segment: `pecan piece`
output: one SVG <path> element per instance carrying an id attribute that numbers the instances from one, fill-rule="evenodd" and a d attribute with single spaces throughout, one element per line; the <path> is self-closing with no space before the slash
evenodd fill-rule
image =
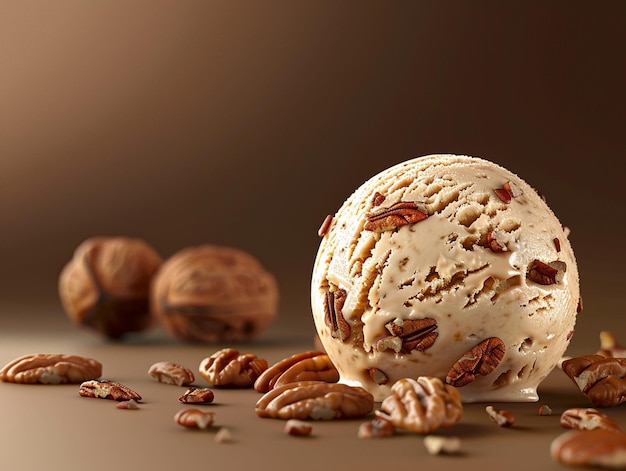
<path id="1" fill-rule="evenodd" d="M 579 430 L 593 430 L 599 428 L 616 431 L 619 430 L 619 426 L 606 415 L 596 409 L 590 408 L 571 408 L 564 411 L 560 418 L 560 424 L 564 427 Z"/>
<path id="2" fill-rule="evenodd" d="M 376 347 L 378 351 L 383 351 L 388 349 L 392 349 L 397 353 L 408 353 L 415 350 L 420 352 L 432 347 L 439 334 L 436 332 L 437 326 L 436 320 L 431 318 L 415 319 L 397 319 L 386 324 L 385 328 L 393 335 L 377 340 Z"/>
<path id="3" fill-rule="evenodd" d="M 617 339 L 615 335 L 608 331 L 601 331 L 599 337 L 600 335 L 600 349 L 597 354 L 608 358 L 612 357 L 617 358 L 622 358 L 626 357 L 626 348 L 619 344 Z"/>
<path id="4" fill-rule="evenodd" d="M 508 181 L 503 184 L 501 188 L 496 188 L 494 191 L 500 200 L 506 203 L 510 203 L 511 199 L 520 196 L 523 192 L 513 182 Z"/>
<path id="5" fill-rule="evenodd" d="M 0 371 L 0 381 L 29 384 L 39 383 L 44 384 L 51 384 L 80 383 L 87 380 L 100 377 L 102 373 L 102 364 L 95 360 L 76 355 L 50 354 L 33 354 L 20 357 L 6 364 Z"/>
<path id="6" fill-rule="evenodd" d="M 138 402 L 142 399 L 141 395 L 124 385 L 115 381 L 105 380 L 101 381 L 95 380 L 91 380 L 81 383 L 79 390 L 79 394 L 84 397 L 99 398 L 120 401 L 127 401 L 132 399 Z"/>
<path id="7" fill-rule="evenodd" d="M 218 351 L 211 356 L 201 361 L 199 368 L 199 372 L 207 381 L 216 386 L 223 386 L 246 387 L 252 386 L 258 377 L 268 368 L 268 364 L 266 360 L 259 358 L 254 354 L 250 353 L 240 354 L 239 351 L 233 348 L 225 348 Z"/>
<path id="8" fill-rule="evenodd" d="M 182 409 L 177 412 L 174 417 L 174 421 L 178 424 L 185 427 L 190 428 L 206 429 L 213 424 L 215 416 L 215 412 L 207 412 L 196 409 Z"/>
<path id="9" fill-rule="evenodd" d="M 422 376 L 416 379 L 404 378 L 397 381 L 391 388 L 391 395 L 384 399 L 379 410 L 376 415 L 390 421 L 395 427 L 423 434 L 428 434 L 440 428 L 453 426 L 461 417 L 463 413 L 463 407 L 460 394 L 455 387 L 443 383 L 439 378 Z"/>
<path id="10" fill-rule="evenodd" d="M 350 325 L 343 316 L 342 311 L 347 295 L 346 291 L 342 289 L 339 289 L 335 291 L 329 291 L 325 293 L 324 308 L 325 317 L 324 318 L 326 326 L 330 328 L 332 337 L 337 338 L 343 342 L 347 341 L 351 333 L 351 329 Z"/>
<path id="11" fill-rule="evenodd" d="M 492 337 L 484 340 L 463 355 L 452 367 L 449 371 L 446 377 L 446 382 L 456 387 L 461 387 L 471 383 L 475 380 L 477 375 L 486 376 L 495 370 L 502 360 L 505 353 L 505 346 L 503 341 L 497 337 Z"/>
<path id="12" fill-rule="evenodd" d="M 539 260 L 535 259 L 530 265 L 527 275 L 528 279 L 536 283 L 543 285 L 551 285 L 560 282 L 566 269 L 566 264 L 561 261 L 554 261 L 549 263 L 545 263 Z"/>
<path id="13" fill-rule="evenodd" d="M 362 423 L 359 427 L 358 432 L 358 438 L 381 438 L 395 435 L 395 427 L 391 421 L 379 416 L 375 416 L 371 421 Z"/>
<path id="14" fill-rule="evenodd" d="M 390 206 L 382 208 L 367 215 L 367 219 L 364 225 L 364 229 L 369 231 L 378 232 L 392 231 L 401 226 L 413 224 L 425 219 L 429 216 L 418 208 L 417 203 L 409 201 L 400 201 Z"/>
<path id="15" fill-rule="evenodd" d="M 254 384 L 254 389 L 262 393 L 267 392 L 275 387 L 281 386 L 285 384 L 303 381 L 323 381 L 333 383 L 339 381 L 339 373 L 331 361 L 329 356 L 323 352 L 315 351 L 308 351 L 293 355 L 278 362 L 263 372 L 257 379 Z"/>
<path id="16" fill-rule="evenodd" d="M 611 468 L 622 468 L 626 466 L 626 433 L 599 428 L 594 430 L 580 431 L 568 431 L 553 440 L 550 447 L 550 453 L 553 460 L 560 463 L 572 466 L 595 466 Z"/>
<path id="17" fill-rule="evenodd" d="M 343 419 L 360 417 L 371 412 L 374 405 L 373 396 L 363 388 L 350 386 L 338 383 L 328 383 L 320 381 L 304 381 L 296 383 L 291 383 L 275 388 L 263 395 L 256 404 L 255 411 L 258 416 L 266 418 L 293 419 L 303 420 L 307 419 L 324 420 Z"/>
<path id="18" fill-rule="evenodd" d="M 490 405 L 485 407 L 485 409 L 491 421 L 499 426 L 504 428 L 511 427 L 515 422 L 515 417 L 510 411 L 506 410 L 496 409 L 494 406 Z"/>
<path id="19" fill-rule="evenodd" d="M 309 422 L 297 419 L 290 419 L 286 421 L 284 429 L 284 433 L 289 435 L 296 436 L 309 436 L 312 432 L 312 426 Z"/>
<path id="20" fill-rule="evenodd" d="M 148 373 L 149 375 L 159 382 L 166 384 L 170 384 L 180 386 L 185 386 L 189 385 L 195 381 L 195 376 L 191 370 L 176 363 L 165 361 L 155 363 L 149 368 Z"/>
<path id="21" fill-rule="evenodd" d="M 328 232 L 332 223 L 333 217 L 334 216 L 329 214 L 326 217 L 318 230 L 318 235 L 321 237 L 325 236 Z"/>
<path id="22" fill-rule="evenodd" d="M 581 392 L 586 395 L 593 405 L 597 407 L 610 407 L 618 405 L 626 401 L 626 358 L 606 358 L 600 355 L 587 355 L 567 360 L 562 363 L 562 369 L 575 383 Z"/>
<path id="23" fill-rule="evenodd" d="M 213 402 L 214 398 L 214 394 L 212 390 L 208 388 L 200 388 L 192 387 L 187 390 L 183 395 L 178 398 L 179 401 L 183 403 L 198 404 L 208 404 Z"/>

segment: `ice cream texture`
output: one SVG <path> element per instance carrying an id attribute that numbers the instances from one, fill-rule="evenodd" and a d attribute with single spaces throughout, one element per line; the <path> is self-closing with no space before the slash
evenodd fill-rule
<path id="1" fill-rule="evenodd" d="M 469 156 L 431 155 L 412 159 L 387 169 L 362 184 L 320 229 L 322 239 L 313 268 L 311 292 L 313 318 L 322 345 L 337 368 L 343 383 L 362 386 L 379 401 L 388 396 L 393 383 L 403 377 L 435 376 L 458 388 L 464 402 L 501 401 L 537 401 L 537 387 L 561 359 L 573 335 L 576 317 L 581 308 L 578 269 L 567 232 L 540 194 L 517 175 L 493 162 Z"/>

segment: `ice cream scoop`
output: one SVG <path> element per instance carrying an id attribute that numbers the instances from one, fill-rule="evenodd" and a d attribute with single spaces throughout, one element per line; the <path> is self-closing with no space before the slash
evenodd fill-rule
<path id="1" fill-rule="evenodd" d="M 432 155 L 409 160 L 382 171 L 359 187 L 321 228 L 322 239 L 313 268 L 311 291 L 313 319 L 322 345 L 339 371 L 342 383 L 363 386 L 379 401 L 388 396 L 393 382 L 405 377 L 436 376 L 459 389 L 464 402 L 497 401 L 537 401 L 537 387 L 559 361 L 568 346 L 581 305 L 577 265 L 567 232 L 539 193 L 514 173 L 492 162 L 468 156 Z"/>

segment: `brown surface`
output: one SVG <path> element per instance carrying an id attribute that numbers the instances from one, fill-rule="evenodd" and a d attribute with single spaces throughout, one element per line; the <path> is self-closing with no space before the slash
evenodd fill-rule
<path id="1" fill-rule="evenodd" d="M 561 2 L 528 6 L 515 2 L 313 2 L 201 2 L 131 1 L 90 2 L 63 0 L 56 2 L 4 2 L 0 7 L 0 256 L 0 363 L 26 353 L 49 351 L 84 354 L 101 359 L 107 375 L 137 388 L 147 398 L 140 411 L 117 411 L 111 403 L 80 398 L 73 387 L 0 385 L 0 446 L 13 469 L 86 469 L 109 469 L 113 463 L 127 467 L 148 462 L 158 469 L 218 464 L 221 470 L 281 463 L 280 469 L 356 466 L 369 470 L 397 461 L 403 465 L 430 464 L 474 470 L 489 464 L 510 469 L 556 469 L 548 457 L 549 440 L 561 431 L 555 417 L 537 417 L 535 404 L 511 404 L 519 423 L 509 431 L 492 427 L 479 405 L 470 406 L 455 433 L 463 436 L 463 455 L 452 458 L 428 457 L 415 435 L 365 442 L 356 438 L 357 422 L 315 424 L 313 438 L 283 437 L 281 422 L 253 417 L 256 394 L 250 391 L 217 391 L 217 423 L 232 427 L 235 443 L 216 445 L 210 433 L 191 433 L 173 424 L 178 390 L 154 383 L 145 373 L 152 361 L 171 360 L 194 366 L 215 349 L 180 344 L 155 335 L 110 345 L 70 326 L 61 311 L 56 291 L 57 276 L 79 242 L 92 235 L 126 235 L 145 238 L 165 257 L 186 246 L 212 242 L 248 249 L 276 274 L 282 294 L 280 321 L 249 348 L 271 361 L 309 346 L 312 332 L 308 283 L 318 243 L 317 228 L 357 186 L 380 170 L 412 157 L 437 152 L 463 153 L 492 160 L 512 170 L 543 192 L 560 220 L 572 230 L 571 239 L 579 262 L 584 306 L 569 353 L 575 354 L 597 349 L 599 331 L 607 328 L 626 340 L 626 325 L 622 322 L 625 249 L 621 228 L 625 174 L 626 70 L 620 55 L 626 30 L 624 2 Z M 556 410 L 585 403 L 565 378 L 555 375 L 547 381 L 541 398 Z M 610 412 L 625 426 L 624 408 L 618 407 Z"/>

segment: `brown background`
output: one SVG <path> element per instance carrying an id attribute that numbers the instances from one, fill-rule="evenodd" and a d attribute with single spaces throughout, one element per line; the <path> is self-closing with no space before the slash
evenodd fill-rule
<path id="1" fill-rule="evenodd" d="M 81 241 L 92 235 L 130 235 L 145 238 L 165 257 L 186 246 L 209 242 L 237 246 L 253 252 L 278 278 L 282 290 L 281 325 L 310 325 L 308 282 L 318 243 L 317 230 L 326 213 L 332 213 L 357 186 L 382 169 L 409 158 L 430 153 L 462 153 L 490 159 L 514 171 L 543 192 L 557 215 L 572 231 L 572 241 L 579 260 L 585 306 L 576 339 L 596 339 L 598 331 L 607 327 L 626 337 L 626 326 L 622 324 L 624 271 L 623 203 L 626 100 L 624 57 L 626 10 L 623 2 L 534 2 L 118 1 L 58 1 L 0 2 L 0 217 L 2 318 L 35 315 L 41 305 L 60 317 L 55 281 L 61 268 Z"/>

